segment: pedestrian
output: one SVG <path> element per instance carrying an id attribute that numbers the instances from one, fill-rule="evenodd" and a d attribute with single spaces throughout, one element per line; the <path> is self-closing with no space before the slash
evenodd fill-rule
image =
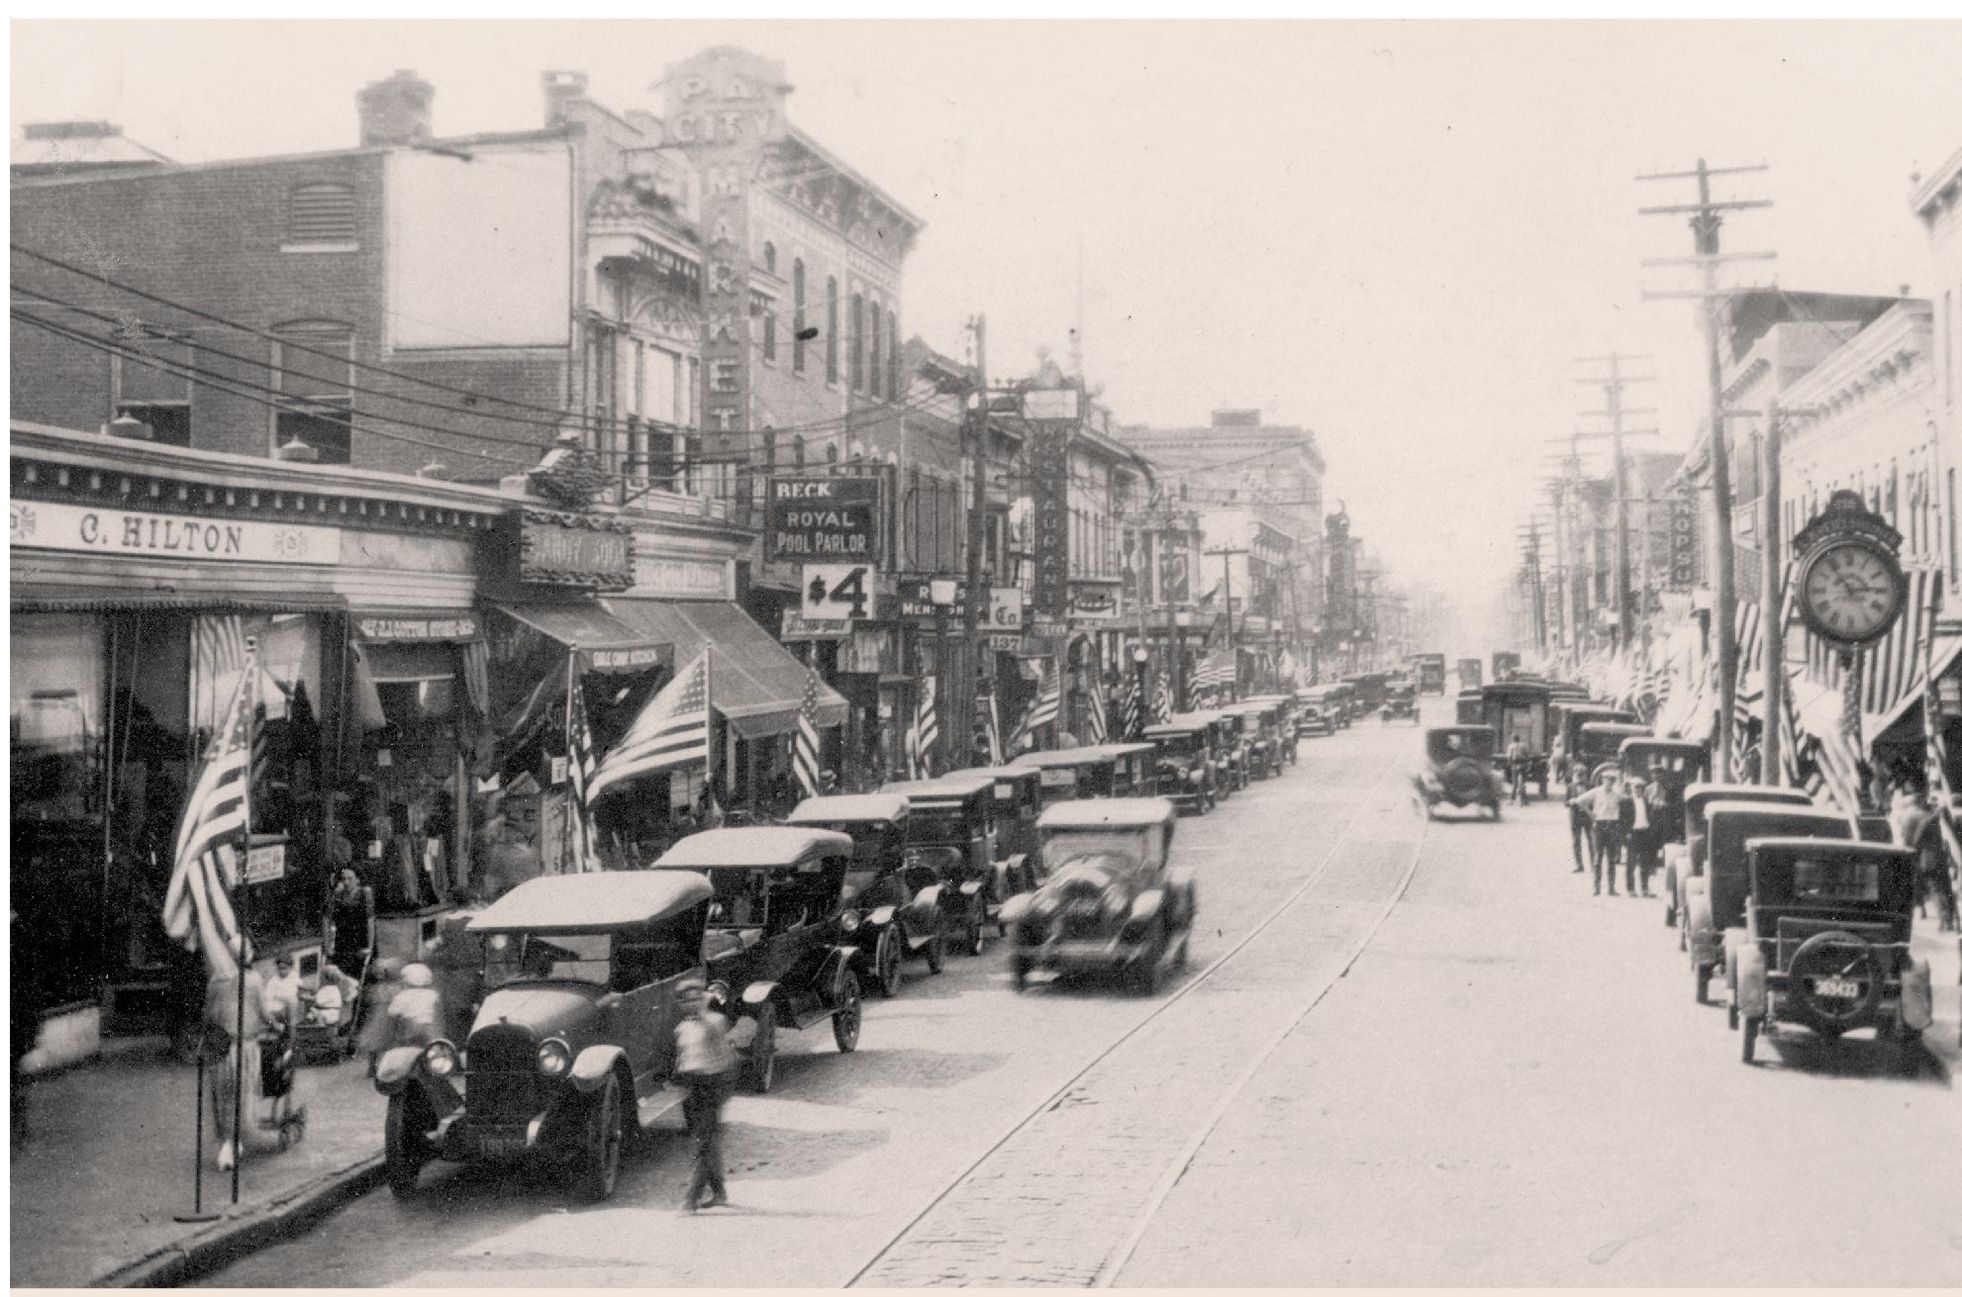
<path id="1" fill-rule="evenodd" d="M 426 964 L 415 962 L 406 965 L 401 972 L 401 988 L 390 1001 L 386 1011 L 388 1048 L 410 1045 L 426 1046 L 441 1035 L 443 1021 L 440 996 L 434 986 L 434 974 Z"/>
<path id="2" fill-rule="evenodd" d="M 677 990 L 677 1002 L 684 1015 L 676 1028 L 676 1078 L 688 1088 L 682 1109 L 692 1143 L 694 1158 L 693 1172 L 682 1208 L 684 1213 L 727 1204 L 721 1143 L 721 1111 L 735 1059 L 729 1040 L 727 1022 L 721 1015 L 708 1010 L 704 983 L 697 978 L 684 981 Z"/>
<path id="3" fill-rule="evenodd" d="M 1589 840 L 1589 821 L 1585 803 L 1591 792 L 1588 788 L 1570 792 L 1567 803 L 1573 867 L 1572 872 L 1581 873 L 1586 872 Z"/>
<path id="4" fill-rule="evenodd" d="M 1525 800 L 1524 794 L 1526 779 L 1527 750 L 1522 737 L 1515 733 L 1508 744 L 1506 751 L 1506 765 L 1511 785 L 1511 800 L 1516 805 L 1523 805 Z"/>
<path id="5" fill-rule="evenodd" d="M 389 1048 L 394 1019 L 389 1014 L 394 999 L 403 989 L 400 965 L 394 959 L 381 958 L 374 960 L 374 974 L 367 992 L 370 1002 L 363 1014 L 357 1037 L 357 1049 L 366 1056 L 368 1076 L 374 1076 L 380 1055 Z"/>
<path id="6" fill-rule="evenodd" d="M 1652 801 L 1661 785 L 1651 785 L 1639 777 L 1632 777 L 1628 784 L 1628 796 L 1624 804 L 1628 813 L 1624 824 L 1625 860 L 1624 890 L 1631 896 L 1640 895 L 1651 896 L 1651 877 L 1656 864 L 1659 841 L 1656 807 Z"/>
<path id="7" fill-rule="evenodd" d="M 1619 784 L 1618 772 L 1611 766 L 1600 771 L 1598 785 L 1580 799 L 1591 828 L 1594 893 L 1600 895 L 1604 876 L 1610 897 L 1617 895 L 1613 873 L 1620 860 L 1624 837 L 1621 818 L 1623 794 Z"/>
<path id="8" fill-rule="evenodd" d="M 333 939 L 330 957 L 333 963 L 345 970 L 360 970 L 364 965 L 371 946 L 374 911 L 373 889 L 363 886 L 353 867 L 343 867 L 338 871 L 330 899 Z"/>

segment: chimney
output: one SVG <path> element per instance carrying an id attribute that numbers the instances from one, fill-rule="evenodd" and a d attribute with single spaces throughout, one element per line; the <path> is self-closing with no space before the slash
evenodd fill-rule
<path id="1" fill-rule="evenodd" d="M 567 118 L 567 109 L 572 103 L 586 100 L 589 76 L 581 71 L 553 70 L 540 74 L 546 104 L 546 125 L 548 129 L 564 125 Z"/>
<path id="2" fill-rule="evenodd" d="M 409 70 L 398 70 L 388 79 L 368 84 L 357 95 L 360 121 L 360 142 L 363 147 L 427 143 L 431 137 L 430 112 L 435 88 Z"/>

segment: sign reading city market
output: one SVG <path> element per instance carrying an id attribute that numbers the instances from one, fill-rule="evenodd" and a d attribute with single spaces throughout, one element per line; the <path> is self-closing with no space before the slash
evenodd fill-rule
<path id="1" fill-rule="evenodd" d="M 503 532 L 516 546 L 516 579 L 522 582 L 603 591 L 625 591 L 635 583 L 631 531 L 625 523 L 610 517 L 526 508 L 506 517 Z"/>
<path id="2" fill-rule="evenodd" d="M 774 479 L 770 484 L 768 528 L 770 559 L 791 562 L 872 562 L 876 561 L 880 496 L 877 477 L 805 477 Z"/>
<path id="3" fill-rule="evenodd" d="M 1800 616 L 1814 635 L 1848 650 L 1883 638 L 1898 620 L 1906 602 L 1907 582 L 1897 560 L 1902 535 L 1868 507 L 1856 491 L 1836 490 L 1825 506 L 1793 539 L 1797 569 L 1794 590 Z"/>

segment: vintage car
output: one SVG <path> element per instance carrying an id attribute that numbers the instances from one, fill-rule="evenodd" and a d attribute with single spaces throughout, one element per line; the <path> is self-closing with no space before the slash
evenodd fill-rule
<path id="1" fill-rule="evenodd" d="M 844 834 L 804 827 L 754 826 L 705 830 L 681 839 L 652 866 L 654 875 L 683 872 L 706 875 L 714 891 L 702 947 L 711 1006 L 752 1024 L 741 1038 L 742 1080 L 756 1093 L 766 1093 L 773 1083 L 778 1029 L 802 1029 L 829 1022 L 839 1052 L 855 1050 L 862 1022 L 861 970 L 867 970 L 866 956 L 852 940 L 859 913 L 844 903 L 844 884 L 853 862 L 853 840 Z"/>
<path id="2" fill-rule="evenodd" d="M 1239 737 L 1250 778 L 1266 779 L 1279 773 L 1283 762 L 1278 729 L 1271 706 L 1242 701 L 1220 709 L 1227 715 Z"/>
<path id="3" fill-rule="evenodd" d="M 1346 682 L 1337 682 L 1327 686 L 1327 695 L 1331 709 L 1332 717 L 1339 728 L 1349 728 L 1356 718 L 1357 710 L 1354 687 Z"/>
<path id="4" fill-rule="evenodd" d="M 1707 1003 L 1709 982 L 1724 966 L 1724 930 L 1743 925 L 1749 882 L 1745 845 L 1752 838 L 1778 836 L 1846 840 L 1855 837 L 1854 827 L 1844 816 L 1818 808 L 1748 802 L 1716 802 L 1705 805 L 1701 870 L 1685 880 L 1681 901 L 1683 940 L 1691 965 L 1697 1003 Z"/>
<path id="5" fill-rule="evenodd" d="M 1119 797 L 1157 796 L 1159 785 L 1155 746 L 1147 741 L 1099 744 L 1095 749 L 1112 759 L 1111 781 L 1108 795 Z"/>
<path id="6" fill-rule="evenodd" d="M 682 1099 L 672 1080 L 677 983 L 701 975 L 704 925 L 712 894 L 708 880 L 696 872 L 608 872 L 545 876 L 522 883 L 469 921 L 468 932 L 484 942 L 486 993 L 467 1040 L 390 1048 L 378 1059 L 374 1085 L 388 1099 L 383 1136 L 386 1179 L 397 1196 L 413 1194 L 423 1167 L 435 1160 L 535 1160 L 563 1166 L 574 1198 L 601 1201 L 614 1192 L 625 1135 L 647 1128 Z"/>
<path id="7" fill-rule="evenodd" d="M 1390 675 L 1384 672 L 1368 672 L 1345 676 L 1342 681 L 1353 690 L 1352 712 L 1356 715 L 1365 716 L 1377 712 L 1386 700 Z"/>
<path id="8" fill-rule="evenodd" d="M 1499 735 L 1499 751 L 1502 758 L 1517 738 L 1526 750 L 1525 766 L 1520 773 L 1508 772 L 1508 778 L 1517 777 L 1536 788 L 1539 796 L 1544 800 L 1548 791 L 1551 749 L 1548 687 L 1542 683 L 1516 680 L 1489 684 L 1480 689 L 1481 719 L 1475 722 L 1491 726 Z"/>
<path id="9" fill-rule="evenodd" d="M 1624 779 L 1642 778 L 1649 786 L 1648 802 L 1658 843 L 1665 845 L 1684 842 L 1686 831 L 1684 800 L 1689 786 L 1708 777 L 1709 750 L 1702 742 L 1637 736 L 1623 740 L 1617 759 Z"/>
<path id="10" fill-rule="evenodd" d="M 1932 980 L 1928 961 L 1913 958 L 1910 942 L 1914 907 L 1914 854 L 1910 848 L 1867 842 L 1825 842 L 1811 838 L 1762 837 L 1751 840 L 1746 849 L 1750 889 L 1741 928 L 1725 932 L 1732 991 L 1732 1027 L 1742 1027 L 1741 1060 L 1752 1064 L 1758 1037 L 1788 1022 L 1801 1025 L 1830 1040 L 1867 1026 L 1904 1044 L 1915 1042 L 1932 1021 Z"/>
<path id="11" fill-rule="evenodd" d="M 1445 654 L 1436 652 L 1413 654 L 1408 657 L 1411 674 L 1415 680 L 1421 693 L 1444 695 L 1446 691 L 1447 664 Z"/>
<path id="12" fill-rule="evenodd" d="M 1454 699 L 1454 718 L 1456 724 L 1478 724 L 1483 723 L 1484 710 L 1482 692 L 1480 688 L 1461 689 Z"/>
<path id="13" fill-rule="evenodd" d="M 1386 722 L 1397 719 L 1407 719 L 1413 724 L 1420 724 L 1420 714 L 1417 684 L 1410 679 L 1399 677 L 1387 681 L 1380 713 L 1382 720 Z"/>
<path id="14" fill-rule="evenodd" d="M 1062 800 L 1090 797 L 1108 797 L 1113 795 L 1115 784 L 1115 760 L 1104 746 L 1087 746 L 1068 749 L 1026 752 L 1014 757 L 1009 764 L 1035 768 L 1040 771 L 1042 794 L 1046 806 Z"/>
<path id="15" fill-rule="evenodd" d="M 1282 759 L 1289 763 L 1298 763 L 1298 703 L 1291 694 L 1263 694 L 1247 699 L 1248 704 L 1266 708 L 1272 720 Z"/>
<path id="16" fill-rule="evenodd" d="M 1497 755 L 1497 734 L 1490 726 L 1455 726 L 1427 729 L 1425 736 L 1425 768 L 1412 777 L 1426 817 L 1433 817 L 1440 802 L 1456 807 L 1485 807 L 1495 821 L 1500 818 L 1504 784 L 1494 765 Z"/>
<path id="17" fill-rule="evenodd" d="M 1033 861 L 1038 843 L 1036 823 L 1045 804 L 1039 769 L 1027 766 L 1000 765 L 964 768 L 949 773 L 954 776 L 969 777 L 987 776 L 995 783 L 995 814 L 993 818 L 996 854 L 1000 860 L 1025 857 Z"/>
<path id="18" fill-rule="evenodd" d="M 1127 975 L 1142 993 L 1155 993 L 1165 968 L 1184 966 L 1196 907 L 1196 887 L 1188 872 L 1171 867 L 1170 854 L 1177 811 L 1166 798 L 1076 802 L 1047 809 L 1040 822 L 1045 881 L 1041 889 L 1013 899 L 1002 915 L 1012 939 L 1009 967 L 1012 984 L 1021 991 L 1032 971 L 1102 970 Z"/>
<path id="19" fill-rule="evenodd" d="M 1214 790 L 1217 800 L 1224 800 L 1250 783 L 1238 725 L 1221 710 L 1207 709 L 1173 714 L 1171 723 L 1199 723 L 1207 727 L 1214 765 Z"/>
<path id="20" fill-rule="evenodd" d="M 1478 690 L 1483 684 L 1483 664 L 1480 658 L 1458 658 L 1456 670 L 1461 692 Z"/>
<path id="21" fill-rule="evenodd" d="M 924 959 L 931 974 L 943 971 L 946 918 L 940 901 L 947 887 L 936 870 L 908 863 L 905 850 L 910 808 L 906 798 L 886 793 L 808 797 L 790 812 L 785 824 L 845 834 L 853 840 L 853 858 L 844 884 L 847 935 L 863 956 L 860 966 L 868 972 L 873 987 L 885 998 L 896 996 L 903 982 L 903 961 L 911 956 Z"/>
<path id="22" fill-rule="evenodd" d="M 1156 748 L 1161 793 L 1181 809 L 1203 814 L 1210 812 L 1216 804 L 1216 768 L 1210 740 L 1211 726 L 1203 721 L 1177 720 L 1146 727 L 1143 737 Z"/>
<path id="23" fill-rule="evenodd" d="M 1491 654 L 1492 680 L 1496 682 L 1504 681 L 1520 670 L 1522 663 L 1521 655 L 1517 652 L 1509 651 L 1495 651 Z"/>
<path id="24" fill-rule="evenodd" d="M 1653 730 L 1641 724 L 1590 722 L 1580 726 L 1576 748 L 1571 754 L 1580 764 L 1586 779 L 1590 784 L 1597 782 L 1604 768 L 1620 769 L 1620 756 L 1623 745 L 1627 740 L 1652 737 Z"/>
<path id="25" fill-rule="evenodd" d="M 1339 726 L 1336 704 L 1331 686 L 1314 686 L 1299 693 L 1296 717 L 1296 735 L 1301 738 L 1331 736 Z"/>
<path id="26" fill-rule="evenodd" d="M 1634 713 L 1601 703 L 1571 702 L 1566 704 L 1550 704 L 1554 737 L 1551 758 L 1554 776 L 1561 780 L 1569 795 L 1594 784 L 1593 771 L 1573 759 L 1578 752 L 1581 726 L 1592 723 L 1636 723 L 1640 720 Z"/>
<path id="27" fill-rule="evenodd" d="M 1034 885 L 1035 857 L 1005 854 L 996 824 L 1005 817 L 992 775 L 963 769 L 932 780 L 889 783 L 880 790 L 904 796 L 909 804 L 907 855 L 909 865 L 935 869 L 948 888 L 942 895 L 942 908 L 957 951 L 977 956 L 984 951 L 987 927 L 998 922 L 999 906 L 1010 896 Z"/>
<path id="28" fill-rule="evenodd" d="M 1665 926 L 1677 926 L 1680 917 L 1685 884 L 1692 875 L 1701 873 L 1707 838 L 1704 810 L 1715 803 L 1733 801 L 1807 807 L 1815 805 L 1809 795 L 1798 789 L 1749 784 L 1699 782 L 1688 785 L 1682 796 L 1683 832 L 1674 839 L 1665 839 L 1662 847 L 1664 916 Z M 1687 949 L 1686 942 L 1679 936 L 1679 949 Z"/>

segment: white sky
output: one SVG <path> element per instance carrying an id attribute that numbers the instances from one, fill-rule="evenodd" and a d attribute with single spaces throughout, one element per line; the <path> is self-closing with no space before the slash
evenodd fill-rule
<path id="1" fill-rule="evenodd" d="M 1481 605 L 1509 574 L 1539 459 L 1599 398 L 1576 384 L 1575 356 L 1651 353 L 1659 382 L 1630 402 L 1661 407 L 1662 446 L 1686 445 L 1701 401 L 1696 336 L 1686 303 L 1644 303 L 1642 257 L 1688 253 L 1689 234 L 1676 218 L 1637 218 L 1636 206 L 1686 199 L 1688 186 L 1634 183 L 1636 172 L 1751 160 L 1773 165 L 1729 190 L 1776 200 L 1770 212 L 1736 214 L 1726 228 L 1726 250 L 1776 249 L 1784 287 L 1881 294 L 1928 281 L 1927 248 L 1906 203 L 1908 176 L 1962 149 L 1962 23 L 1129 23 L 621 22 L 13 23 L 12 120 L 101 116 L 180 161 L 351 146 L 358 87 L 403 67 L 433 82 L 438 133 L 530 128 L 542 120 L 541 69 L 586 70 L 595 97 L 612 108 L 659 106 L 649 88 L 667 63 L 712 43 L 738 43 L 787 62 L 793 118 L 928 222 L 906 274 L 904 327 L 959 355 L 961 321 L 985 310 L 994 372 L 1026 371 L 1039 344 L 1065 357 L 1082 253 L 1088 369 L 1124 422 L 1203 424 L 1214 405 L 1246 405 L 1317 430 L 1329 467 L 1327 497 L 1346 499 L 1356 529 L 1403 576 L 1460 590 Z"/>

